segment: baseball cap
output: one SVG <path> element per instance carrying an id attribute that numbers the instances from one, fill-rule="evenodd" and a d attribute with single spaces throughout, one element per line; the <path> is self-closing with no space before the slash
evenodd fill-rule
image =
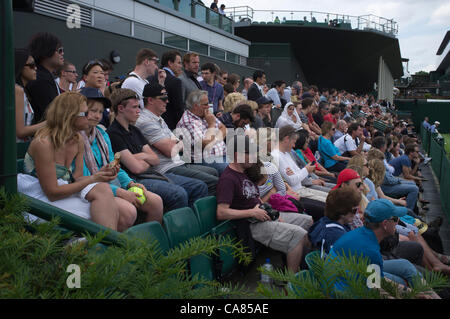
<path id="1" fill-rule="evenodd" d="M 256 100 L 256 102 L 259 106 L 260 105 L 273 103 L 273 101 L 264 96 L 261 97 Z"/>
<path id="2" fill-rule="evenodd" d="M 351 169 L 343 169 L 338 176 L 337 183 L 335 187 L 332 189 L 336 189 L 340 187 L 342 183 L 349 181 L 354 179 L 361 178 L 357 172 Z"/>
<path id="3" fill-rule="evenodd" d="M 96 88 L 90 87 L 83 87 L 80 91 L 80 93 L 86 97 L 88 99 L 92 99 L 101 101 L 104 105 L 104 109 L 112 107 L 111 106 L 111 102 L 108 98 L 104 97 L 104 96 L 100 90 Z"/>
<path id="4" fill-rule="evenodd" d="M 440 125 L 440 122 L 439 121 L 435 121 L 434 123 Z"/>
<path id="5" fill-rule="evenodd" d="M 397 217 L 401 217 L 407 214 L 407 208 L 405 207 L 396 206 L 390 201 L 386 199 L 378 199 L 370 202 L 367 206 L 365 210 L 366 218 L 369 222 L 373 222 L 376 223 L 381 222 L 395 216 Z"/>
<path id="6" fill-rule="evenodd" d="M 158 83 L 148 83 L 150 84 L 146 84 L 143 90 L 143 97 L 152 97 L 163 96 L 167 96 L 167 93 L 165 87 L 164 87 Z"/>

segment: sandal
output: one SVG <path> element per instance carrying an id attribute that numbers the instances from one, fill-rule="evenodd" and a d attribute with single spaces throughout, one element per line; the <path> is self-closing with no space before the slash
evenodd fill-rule
<path id="1" fill-rule="evenodd" d="M 441 254 L 440 253 L 436 253 L 436 254 L 440 261 L 446 265 L 450 265 L 450 256 Z"/>

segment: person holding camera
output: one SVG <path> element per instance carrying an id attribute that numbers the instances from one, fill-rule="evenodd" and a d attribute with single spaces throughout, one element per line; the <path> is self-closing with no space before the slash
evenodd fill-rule
<path id="1" fill-rule="evenodd" d="M 280 212 L 277 219 L 276 213 L 269 207 L 260 207 L 262 203 L 258 188 L 244 173 L 245 169 L 252 166 L 256 158 L 251 161 L 250 157 L 257 154 L 256 149 L 250 150 L 256 147 L 256 143 L 252 143 L 249 137 L 244 135 L 235 135 L 233 141 L 233 159 L 220 177 L 217 189 L 217 220 L 232 220 L 237 227 L 237 233 L 246 248 L 250 250 L 255 258 L 256 245 L 255 241 L 286 254 L 287 264 L 288 269 L 297 272 L 303 253 L 304 247 L 309 245 L 306 234 L 313 221 L 311 216 L 295 213 L 288 213 Z"/>

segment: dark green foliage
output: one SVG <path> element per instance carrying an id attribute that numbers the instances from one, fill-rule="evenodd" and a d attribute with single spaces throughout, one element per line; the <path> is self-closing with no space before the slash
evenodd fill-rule
<path id="1" fill-rule="evenodd" d="M 166 255 L 159 253 L 156 242 L 149 243 L 123 235 L 121 245 L 107 246 L 100 244 L 102 236 L 92 237 L 86 234 L 87 243 L 68 243 L 72 233 L 62 234 L 57 228 L 58 220 L 40 224 L 28 225 L 20 213 L 27 210 L 26 200 L 18 194 L 8 196 L 3 189 L 0 189 L 0 298 L 145 298 L 203 298 L 242 297 L 245 293 L 243 288 L 220 285 L 219 283 L 202 279 L 197 276 L 191 277 L 187 271 L 187 259 L 200 254 L 214 254 L 218 249 L 229 248 L 246 263 L 250 263 L 250 258 L 240 245 L 224 240 L 220 244 L 213 238 L 195 238 L 180 247 L 173 249 Z M 66 282 L 71 273 L 67 272 L 67 267 L 71 264 L 79 265 L 81 272 L 81 288 L 68 288 Z"/>
<path id="2" fill-rule="evenodd" d="M 339 256 L 339 258 L 333 258 L 329 257 L 325 259 L 320 258 L 320 254 L 312 254 L 308 260 L 309 270 L 305 270 L 295 274 L 289 271 L 276 270 L 268 271 L 261 267 L 258 269 L 263 273 L 267 274 L 275 280 L 287 283 L 286 289 L 280 291 L 279 289 L 258 284 L 258 292 L 263 296 L 269 298 L 326 299 L 334 298 L 343 299 L 378 299 L 387 298 L 386 293 L 381 292 L 383 290 L 391 297 L 398 299 L 406 299 L 417 298 L 419 294 L 423 294 L 433 289 L 438 292 L 442 288 L 449 287 L 449 282 L 446 276 L 440 273 L 432 272 L 427 272 L 423 275 L 423 279 L 419 276 L 414 278 L 412 287 L 406 291 L 400 290 L 396 284 L 381 278 L 380 284 L 382 289 L 369 289 L 367 285 L 369 259 L 357 256 Z M 345 282 L 346 289 L 337 290 L 334 285 L 338 282 Z"/>

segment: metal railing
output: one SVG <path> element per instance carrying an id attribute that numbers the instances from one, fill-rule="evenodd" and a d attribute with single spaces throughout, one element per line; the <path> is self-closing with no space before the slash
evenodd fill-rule
<path id="1" fill-rule="evenodd" d="M 226 15 L 236 23 L 286 24 L 309 25 L 313 26 L 344 27 L 359 30 L 379 32 L 394 37 L 398 35 L 398 24 L 393 19 L 389 19 L 373 15 L 367 15 L 355 16 L 335 13 L 312 11 L 278 10 L 253 10 L 251 7 L 245 6 L 225 8 Z"/>

